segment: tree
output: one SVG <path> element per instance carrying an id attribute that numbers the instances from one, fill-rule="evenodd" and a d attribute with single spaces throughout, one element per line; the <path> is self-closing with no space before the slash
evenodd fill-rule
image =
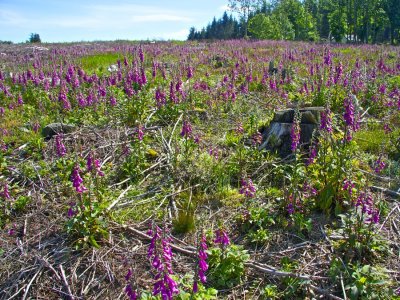
<path id="1" fill-rule="evenodd" d="M 29 40 L 29 43 L 41 43 L 41 39 L 39 34 L 35 33 L 31 33 Z"/>
<path id="2" fill-rule="evenodd" d="M 395 33 L 396 29 L 400 29 L 400 1 L 398 0 L 384 0 L 383 3 L 383 8 L 385 11 L 388 17 L 390 24 L 390 33 L 391 43 L 394 44 L 395 37 Z"/>
<path id="3" fill-rule="evenodd" d="M 247 37 L 247 25 L 249 20 L 249 16 L 251 12 L 257 9 L 263 4 L 262 1 L 258 0 L 229 0 L 229 4 L 228 7 L 233 11 L 237 12 L 243 20 L 244 24 L 244 35 L 246 39 Z"/>
<path id="4" fill-rule="evenodd" d="M 251 18 L 248 23 L 248 30 L 252 35 L 254 37 L 258 39 L 270 39 L 271 37 L 270 33 L 272 32 L 272 26 L 270 18 L 266 15 L 262 13 L 260 13 Z"/>
<path id="5" fill-rule="evenodd" d="M 252 36 L 258 39 L 286 40 L 294 40 L 294 33 L 293 26 L 285 15 L 281 15 L 277 13 L 273 13 L 272 15 L 268 16 L 262 13 L 260 13 L 251 18 L 249 21 L 248 29 Z"/>
<path id="6" fill-rule="evenodd" d="M 187 39 L 190 40 L 195 40 L 196 36 L 196 31 L 195 27 L 191 27 L 189 31 L 189 34 Z"/>
<path id="7" fill-rule="evenodd" d="M 315 21 L 312 16 L 304 7 L 302 3 L 298 0 L 281 0 L 275 9 L 280 15 L 286 15 L 290 22 L 293 26 L 295 33 L 295 40 L 314 40 L 318 38 L 318 35 L 315 26 Z"/>
<path id="8" fill-rule="evenodd" d="M 341 42 L 345 35 L 347 28 L 346 17 L 344 13 L 339 9 L 337 9 L 328 15 L 328 18 L 331 31 L 331 32 L 336 42 Z"/>

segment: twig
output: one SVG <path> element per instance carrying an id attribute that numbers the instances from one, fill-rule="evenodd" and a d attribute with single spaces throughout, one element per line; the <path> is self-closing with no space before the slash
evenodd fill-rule
<path id="1" fill-rule="evenodd" d="M 170 138 L 168 142 L 168 148 L 171 149 L 171 143 L 173 136 L 174 133 L 178 123 L 179 123 L 183 115 L 184 114 L 181 114 L 178 119 L 176 123 L 175 123 L 172 131 L 171 134 Z"/>
<path id="2" fill-rule="evenodd" d="M 39 256 L 36 256 L 37 259 L 43 263 L 43 265 L 50 269 L 54 274 L 58 280 L 61 280 L 62 279 L 58 273 L 55 269 L 46 259 Z"/>
<path id="3" fill-rule="evenodd" d="M 74 300 L 74 297 L 71 290 L 65 275 L 65 272 L 62 266 L 62 264 L 59 265 L 59 266 L 61 273 L 62 278 L 69 295 L 67 296 L 69 296 L 71 300 Z"/>
<path id="4" fill-rule="evenodd" d="M 378 231 L 378 232 L 382 230 L 383 227 L 389 218 L 393 213 L 396 209 L 399 209 L 399 207 L 397 204 L 389 213 L 385 219 L 382 223 Z"/>
<path id="5" fill-rule="evenodd" d="M 35 279 L 36 279 L 37 276 L 41 274 L 42 270 L 42 267 L 39 268 L 39 269 L 32 278 L 28 284 L 24 293 L 23 297 L 20 299 L 25 300 L 29 292 L 30 287 Z"/>
<path id="6" fill-rule="evenodd" d="M 306 280 L 319 279 L 325 279 L 326 277 L 307 275 L 297 274 L 290 272 L 288 272 L 280 271 L 274 268 L 264 265 L 256 263 L 258 262 L 252 261 L 247 261 L 246 263 L 245 261 L 245 266 L 254 269 L 263 273 L 266 273 L 273 276 L 280 277 L 289 277 L 302 279 Z"/>
<path id="7" fill-rule="evenodd" d="M 115 200 L 108 206 L 107 211 L 110 211 L 123 197 L 133 186 L 134 185 L 129 185 L 128 188 L 127 188 L 120 194 L 116 200 Z"/>
<path id="8" fill-rule="evenodd" d="M 341 300 L 345 300 L 344 299 L 334 295 L 330 293 L 328 292 L 330 291 L 325 290 L 311 284 L 307 285 L 313 290 L 327 297 L 327 299 Z"/>

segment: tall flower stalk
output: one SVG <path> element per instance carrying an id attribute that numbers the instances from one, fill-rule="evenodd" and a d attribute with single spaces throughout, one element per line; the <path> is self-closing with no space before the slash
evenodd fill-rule
<path id="1" fill-rule="evenodd" d="M 179 293 L 178 286 L 174 279 L 170 276 L 173 274 L 172 267 L 172 260 L 173 254 L 170 245 L 170 239 L 167 235 L 164 228 L 164 233 L 156 224 L 153 229 L 149 230 L 148 234 L 152 236 L 152 239 L 148 249 L 148 258 L 152 266 L 155 270 L 157 274 L 153 277 L 156 281 L 153 287 L 153 295 L 155 296 L 160 295 L 163 300 L 172 300 L 174 295 Z"/>
<path id="2" fill-rule="evenodd" d="M 208 266 L 207 261 L 208 256 L 206 252 L 208 248 L 207 246 L 206 239 L 205 235 L 202 235 L 200 241 L 198 248 L 198 255 L 197 266 L 196 268 L 197 272 L 193 286 L 193 291 L 195 294 L 198 290 L 198 281 L 199 279 L 201 283 L 205 284 L 207 279 L 206 276 L 206 271 L 208 270 Z"/>

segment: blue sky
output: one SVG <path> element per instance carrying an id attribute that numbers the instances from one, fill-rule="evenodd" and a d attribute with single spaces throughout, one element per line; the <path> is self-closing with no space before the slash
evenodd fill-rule
<path id="1" fill-rule="evenodd" d="M 153 0 L 127 0 L 123 1 L 101 0 L 0 0 L 0 40 L 10 40 L 14 42 L 23 42 L 27 40 L 32 32 L 39 33 L 43 42 L 89 41 L 97 40 L 136 39 L 186 39 L 190 27 L 202 28 L 215 17 L 219 18 L 227 7 L 228 0 L 211 0 L 191 1 L 175 0 L 171 1 Z"/>

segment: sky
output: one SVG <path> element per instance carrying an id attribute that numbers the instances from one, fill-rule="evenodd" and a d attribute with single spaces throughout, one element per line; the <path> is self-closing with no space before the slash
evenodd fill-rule
<path id="1" fill-rule="evenodd" d="M 228 0 L 174 0 L 170 1 L 154 0 L 126 0 L 122 1 L 104 0 L 0 0 L 0 40 L 18 43 L 28 40 L 31 33 L 39 33 L 42 42 L 62 42 L 124 39 L 133 40 L 156 39 L 166 40 L 171 39 L 186 40 L 190 27 L 194 26 L 199 29 L 207 25 L 215 15 L 218 19 L 227 8 Z"/>

